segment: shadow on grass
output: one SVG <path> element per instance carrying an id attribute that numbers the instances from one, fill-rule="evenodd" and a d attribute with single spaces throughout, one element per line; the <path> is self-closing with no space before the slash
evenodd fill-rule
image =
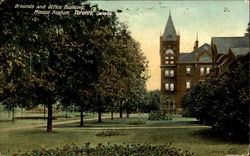
<path id="1" fill-rule="evenodd" d="M 196 137 L 204 138 L 204 140 L 206 140 L 219 143 L 233 143 L 242 144 L 246 144 L 248 143 L 248 139 L 246 137 L 245 141 L 244 139 L 231 138 L 225 136 L 225 134 L 217 133 L 213 131 L 211 130 L 213 129 L 203 129 L 196 131 L 191 134 L 191 136 Z"/>

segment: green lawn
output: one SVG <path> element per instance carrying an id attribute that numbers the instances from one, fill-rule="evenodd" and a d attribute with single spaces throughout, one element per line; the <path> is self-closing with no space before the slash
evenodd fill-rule
<path id="1" fill-rule="evenodd" d="M 121 144 L 125 143 L 129 144 L 136 143 L 148 143 L 155 144 L 172 143 L 172 145 L 178 148 L 185 149 L 195 153 L 198 156 L 225 156 L 229 151 L 235 149 L 237 154 L 247 153 L 248 144 L 243 144 L 219 139 L 205 135 L 209 128 L 180 128 L 158 129 L 137 129 L 115 130 L 116 131 L 121 131 L 129 134 L 125 136 L 101 137 L 97 137 L 95 134 L 104 130 L 85 130 L 78 127 L 78 124 L 68 124 L 66 125 L 54 126 L 53 133 L 46 133 L 44 128 L 40 128 L 5 132 L 0 134 L 0 153 L 9 155 L 15 152 L 17 153 L 31 150 L 43 146 L 53 148 L 64 145 L 74 143 L 82 146 L 85 143 L 90 142 L 93 146 L 99 143 L 114 143 Z M 104 123 L 98 123 L 95 121 L 88 121 L 84 123 L 88 127 L 112 127 L 117 126 L 121 127 L 128 126 L 127 122 L 141 120 L 146 121 L 146 124 L 141 126 L 151 127 L 160 126 L 192 126 L 197 124 L 193 118 L 182 118 L 178 117 L 171 121 L 148 121 L 146 115 L 139 117 L 135 117 L 111 120 L 109 119 L 104 120 Z M 108 129 L 103 131 L 109 131 Z"/>

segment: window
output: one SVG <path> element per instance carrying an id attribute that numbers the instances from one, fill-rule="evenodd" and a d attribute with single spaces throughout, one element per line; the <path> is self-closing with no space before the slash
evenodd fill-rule
<path id="1" fill-rule="evenodd" d="M 174 70 L 170 70 L 170 76 L 173 77 L 174 77 Z"/>
<path id="2" fill-rule="evenodd" d="M 174 84 L 172 83 L 170 83 L 170 91 L 174 91 Z"/>
<path id="3" fill-rule="evenodd" d="M 169 64 L 169 61 L 165 61 L 165 64 Z"/>
<path id="4" fill-rule="evenodd" d="M 164 58 L 167 60 L 170 58 L 167 56 Z"/>
<path id="5" fill-rule="evenodd" d="M 167 82 L 165 85 L 165 88 L 168 92 L 169 88 L 169 84 Z"/>
<path id="6" fill-rule="evenodd" d="M 201 67 L 200 70 L 200 75 L 204 75 L 204 67 Z"/>
<path id="7" fill-rule="evenodd" d="M 167 77 L 171 76 L 169 77 L 172 77 L 174 76 L 174 70 L 165 70 L 165 76 Z"/>
<path id="8" fill-rule="evenodd" d="M 173 50 L 172 49 L 168 49 L 164 52 L 167 54 L 174 54 Z"/>
<path id="9" fill-rule="evenodd" d="M 172 56 L 169 58 L 173 60 L 174 58 L 174 56 Z"/>
<path id="10" fill-rule="evenodd" d="M 169 70 L 165 70 L 165 76 L 169 76 Z"/>
<path id="11" fill-rule="evenodd" d="M 174 61 L 170 61 L 170 64 L 174 64 Z"/>
<path id="12" fill-rule="evenodd" d="M 190 83 L 191 85 L 190 81 L 186 81 L 186 89 L 190 89 Z"/>
<path id="13" fill-rule="evenodd" d="M 165 87 L 166 91 L 174 91 L 174 83 L 165 83 Z"/>
<path id="14" fill-rule="evenodd" d="M 189 74 L 191 73 L 191 68 L 190 67 L 186 67 L 186 73 Z"/>
<path id="15" fill-rule="evenodd" d="M 210 67 L 207 67 L 206 69 L 206 73 L 209 74 L 210 74 Z"/>
<path id="16" fill-rule="evenodd" d="M 199 60 L 201 62 L 212 62 L 212 61 L 211 57 L 207 55 L 204 55 L 200 57 Z"/>

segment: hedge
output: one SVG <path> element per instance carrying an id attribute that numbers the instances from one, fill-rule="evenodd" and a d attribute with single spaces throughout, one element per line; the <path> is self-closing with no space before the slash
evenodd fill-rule
<path id="1" fill-rule="evenodd" d="M 125 144 L 121 145 L 113 144 L 106 144 L 108 145 L 98 144 L 98 145 L 94 147 L 90 147 L 90 143 L 87 143 L 83 146 L 78 146 L 74 144 L 70 145 L 63 146 L 62 148 L 50 149 L 42 148 L 33 150 L 33 151 L 22 154 L 19 155 L 22 156 L 149 156 L 147 155 L 154 156 L 162 155 L 167 156 L 192 156 L 193 154 L 188 151 L 179 149 L 171 146 L 171 144 L 156 145 L 144 144 L 135 144 L 129 145 Z M 13 154 L 17 156 L 20 154 Z"/>

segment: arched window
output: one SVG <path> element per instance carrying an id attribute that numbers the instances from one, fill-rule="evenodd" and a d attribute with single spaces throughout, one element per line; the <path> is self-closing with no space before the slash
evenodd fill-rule
<path id="1" fill-rule="evenodd" d="M 199 60 L 201 62 L 212 62 L 212 61 L 211 57 L 207 55 L 204 55 L 200 57 Z"/>
<path id="2" fill-rule="evenodd" d="M 167 54 L 174 54 L 174 51 L 172 49 L 168 49 L 164 52 Z"/>

